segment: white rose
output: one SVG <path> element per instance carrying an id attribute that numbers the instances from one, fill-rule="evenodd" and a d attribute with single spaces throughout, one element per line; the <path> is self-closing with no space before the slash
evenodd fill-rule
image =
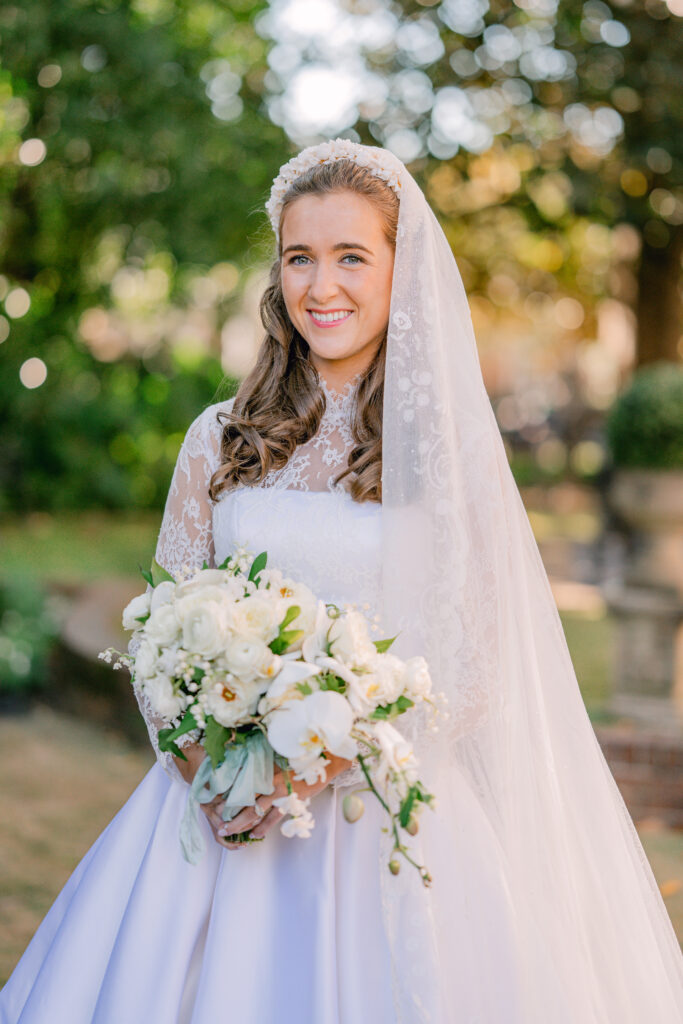
<path id="1" fill-rule="evenodd" d="M 178 717 L 184 709 L 185 699 L 183 693 L 175 693 L 172 683 L 168 676 L 162 674 L 158 674 L 144 681 L 144 690 L 150 701 L 153 710 L 162 717 L 165 721 L 169 722 Z"/>
<path id="2" fill-rule="evenodd" d="M 155 587 L 151 594 L 150 611 L 153 612 L 159 607 L 172 601 L 175 595 L 176 585 L 172 581 L 164 580 Z"/>
<path id="3" fill-rule="evenodd" d="M 155 644 L 145 637 L 143 637 L 135 657 L 135 664 L 134 671 L 136 678 L 145 679 L 153 675 L 155 671 L 159 655 L 159 651 Z"/>
<path id="4" fill-rule="evenodd" d="M 142 626 L 138 619 L 147 615 L 150 610 L 150 594 L 146 592 L 133 598 L 124 609 L 122 615 L 122 624 L 124 629 L 129 630 L 139 629 Z"/>
<path id="5" fill-rule="evenodd" d="M 274 601 L 265 599 L 258 593 L 241 601 L 238 609 L 241 626 L 247 633 L 254 635 L 268 644 L 278 635 L 280 618 L 278 607 Z"/>
<path id="6" fill-rule="evenodd" d="M 181 582 L 176 585 L 176 597 L 179 598 L 185 596 L 209 585 L 222 585 L 232 578 L 226 570 L 210 569 L 205 570 L 200 570 L 191 578 Z"/>
<path id="7" fill-rule="evenodd" d="M 151 641 L 159 646 L 166 646 L 175 642 L 179 638 L 180 628 L 173 605 L 166 603 L 159 606 L 150 616 L 145 625 L 145 634 Z"/>

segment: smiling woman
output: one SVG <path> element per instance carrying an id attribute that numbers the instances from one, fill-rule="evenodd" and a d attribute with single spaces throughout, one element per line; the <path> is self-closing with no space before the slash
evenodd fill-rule
<path id="1" fill-rule="evenodd" d="M 261 316 L 267 332 L 250 375 L 243 381 L 224 425 L 221 466 L 210 487 L 214 500 L 223 490 L 243 484 L 255 485 L 286 464 L 295 450 L 316 438 L 325 412 L 327 387 L 340 394 L 351 381 L 357 383 L 356 402 L 350 424 L 353 444 L 335 483 L 344 482 L 354 500 L 381 502 L 381 440 L 384 369 L 399 203 L 396 192 L 380 178 L 352 160 L 344 159 L 311 167 L 294 180 L 283 197 L 277 238 L 278 250 L 261 303 Z"/>

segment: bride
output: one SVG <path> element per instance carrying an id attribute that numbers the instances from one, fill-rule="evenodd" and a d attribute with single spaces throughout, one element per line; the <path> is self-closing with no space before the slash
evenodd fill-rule
<path id="1" fill-rule="evenodd" d="M 278 248 L 260 310 L 266 334 L 254 368 L 233 399 L 208 406 L 191 424 L 179 454 L 159 534 L 156 558 L 172 575 L 189 566 L 218 565 L 236 548 L 268 552 L 269 565 L 303 581 L 328 601 L 356 603 L 394 641 L 398 656 L 425 655 L 436 687 L 448 698 L 449 715 L 434 733 L 416 710 L 396 720 L 420 759 L 420 776 L 437 799 L 412 840 L 415 859 L 428 866 L 434 882 L 427 890 L 415 871 L 387 871 L 391 842 L 376 800 L 353 825 L 342 814 L 343 795 L 362 782 L 357 762 L 333 758 L 326 780 L 294 788 L 315 801 L 315 827 L 304 841 L 282 835 L 283 816 L 272 800 L 285 792 L 282 781 L 225 825 L 218 800 L 203 807 L 208 851 L 196 867 L 183 860 L 177 832 L 201 750 L 187 743 L 186 761 L 158 751 L 154 714 L 138 694 L 159 760 L 75 868 L 0 994 L 0 1024 L 210 1024 L 220 1015 L 255 1024 L 521 1024 L 673 1024 L 683 1019 L 683 956 L 637 833 L 602 754 L 584 707 L 555 604 L 482 379 L 464 288 L 451 249 L 424 195 L 401 161 L 386 150 L 338 139 L 305 149 L 281 168 L 266 206 Z M 243 831 L 260 842 L 236 842 Z"/>

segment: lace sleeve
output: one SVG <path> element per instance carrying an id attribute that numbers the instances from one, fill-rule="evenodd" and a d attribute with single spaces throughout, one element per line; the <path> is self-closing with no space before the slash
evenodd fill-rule
<path id="1" fill-rule="evenodd" d="M 175 578 L 184 565 L 199 570 L 205 561 L 209 567 L 215 567 L 212 522 L 212 502 L 208 494 L 209 481 L 219 462 L 222 427 L 216 417 L 217 405 L 206 407 L 192 423 L 188 429 L 178 455 L 166 502 L 155 553 L 156 561 Z M 144 693 L 134 684 L 135 695 L 142 715 L 146 723 L 151 743 L 161 767 L 172 779 L 184 781 L 170 753 L 160 752 L 158 744 L 158 731 L 166 724 L 155 715 Z M 139 645 L 139 638 L 135 633 L 129 642 L 128 651 L 134 656 Z M 197 736 L 189 732 L 177 742 L 180 747 L 193 741 Z M 231 408 L 231 399 L 222 405 L 223 410 Z"/>

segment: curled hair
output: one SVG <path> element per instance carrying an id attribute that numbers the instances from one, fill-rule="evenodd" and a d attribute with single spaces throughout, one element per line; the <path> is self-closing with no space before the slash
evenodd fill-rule
<path id="1" fill-rule="evenodd" d="M 255 365 L 238 389 L 231 412 L 221 411 L 216 416 L 225 419 L 221 442 L 221 464 L 211 477 L 208 494 L 214 501 L 224 489 L 258 484 L 270 470 L 283 468 L 297 447 L 315 435 L 327 405 L 317 369 L 309 358 L 309 345 L 292 324 L 285 305 L 281 284 L 282 244 L 280 232 L 278 254 L 270 269 L 269 281 L 260 300 L 259 313 L 266 333 L 260 347 Z M 354 442 L 344 469 L 334 478 L 335 485 L 348 475 L 350 495 L 357 501 L 381 501 L 382 411 L 387 327 L 373 359 L 358 381 L 351 425 Z M 386 239 L 395 251 L 399 203 L 397 195 L 382 180 L 352 160 L 342 159 L 312 167 L 293 181 L 283 198 L 280 224 L 288 206 L 303 195 L 319 195 L 349 191 L 369 199 L 380 212 Z"/>

